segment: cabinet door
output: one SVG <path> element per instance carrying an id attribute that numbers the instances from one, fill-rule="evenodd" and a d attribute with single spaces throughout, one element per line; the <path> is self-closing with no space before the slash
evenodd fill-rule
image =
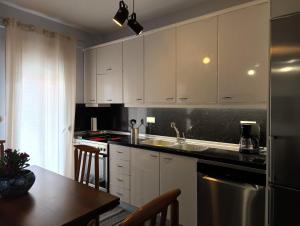
<path id="1" fill-rule="evenodd" d="M 168 29 L 145 35 L 144 38 L 144 52 L 145 82 L 145 102 L 150 103 L 175 103 L 175 37 L 175 28 Z"/>
<path id="2" fill-rule="evenodd" d="M 84 52 L 84 102 L 87 103 L 96 103 L 96 49 L 89 49 Z"/>
<path id="3" fill-rule="evenodd" d="M 123 103 L 123 91 L 122 60 L 122 43 L 117 43 L 115 44 L 108 45 L 99 48 L 97 52 L 97 74 L 100 76 L 97 76 L 97 90 L 99 90 L 99 94 L 97 98 L 98 103 Z"/>
<path id="4" fill-rule="evenodd" d="M 207 19 L 192 23 L 183 25 L 178 27 L 176 32 L 177 36 L 177 102 L 180 103 L 208 104 L 217 102 L 217 17 Z"/>
<path id="5" fill-rule="evenodd" d="M 150 151 L 139 149 L 132 148 L 131 151 L 131 204 L 137 207 L 139 207 L 145 204 L 155 198 L 159 196 L 159 153 L 157 152 Z"/>
<path id="6" fill-rule="evenodd" d="M 197 226 L 197 160 L 193 158 L 186 157 L 174 155 L 170 154 L 160 153 L 160 195 L 173 189 L 179 188 L 181 190 L 181 194 L 179 197 L 179 214 L 180 224 L 187 226 Z"/>
<path id="7" fill-rule="evenodd" d="M 219 30 L 218 34 L 219 46 L 219 101 L 222 103 L 252 103 L 267 102 L 268 92 L 268 76 L 269 72 L 268 67 L 269 41 L 269 4 L 265 3 L 228 13 L 220 16 L 219 19 Z"/>
<path id="8" fill-rule="evenodd" d="M 123 102 L 122 81 L 119 75 L 114 73 L 115 72 L 109 72 L 109 73 L 102 75 L 97 75 L 97 99 L 98 103 L 105 103 L 109 104 L 116 103 L 121 103 Z"/>
<path id="9" fill-rule="evenodd" d="M 134 39 L 123 41 L 123 74 L 124 102 L 127 103 L 143 103 L 144 96 L 143 93 L 144 89 L 143 68 L 143 37 L 141 36 Z"/>

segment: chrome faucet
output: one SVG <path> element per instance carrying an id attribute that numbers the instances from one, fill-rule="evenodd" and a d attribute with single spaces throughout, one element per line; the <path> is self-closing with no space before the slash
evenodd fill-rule
<path id="1" fill-rule="evenodd" d="M 185 143 L 185 137 L 183 132 L 182 135 L 184 136 L 180 137 L 180 133 L 177 127 L 176 126 L 175 122 L 171 122 L 170 126 L 174 129 L 176 133 L 177 143 L 181 144 Z"/>

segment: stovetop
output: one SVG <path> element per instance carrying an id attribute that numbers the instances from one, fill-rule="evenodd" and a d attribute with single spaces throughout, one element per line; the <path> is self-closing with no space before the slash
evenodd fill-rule
<path id="1" fill-rule="evenodd" d="M 121 140 L 124 136 L 116 134 L 112 134 L 108 133 L 98 132 L 89 131 L 87 132 L 83 132 L 75 134 L 75 138 L 80 139 L 92 141 L 106 143 L 109 141 L 117 141 Z"/>

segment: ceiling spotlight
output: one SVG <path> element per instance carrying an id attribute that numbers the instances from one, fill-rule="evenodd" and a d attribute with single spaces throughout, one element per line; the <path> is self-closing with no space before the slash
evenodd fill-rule
<path id="1" fill-rule="evenodd" d="M 136 19 L 136 13 L 135 15 L 134 11 L 128 20 L 128 26 L 138 35 L 139 35 L 143 32 L 143 28 L 140 24 Z"/>
<path id="2" fill-rule="evenodd" d="M 128 18 L 129 13 L 128 11 L 128 7 L 124 1 L 122 0 L 119 3 L 119 8 L 113 19 L 113 20 L 117 25 L 122 26 L 124 23 Z"/>

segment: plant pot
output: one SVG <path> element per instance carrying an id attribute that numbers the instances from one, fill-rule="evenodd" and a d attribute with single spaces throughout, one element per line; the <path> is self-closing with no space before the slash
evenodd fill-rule
<path id="1" fill-rule="evenodd" d="M 0 178 L 0 198 L 14 197 L 26 194 L 35 182 L 35 177 L 34 173 L 29 170 L 22 170 L 20 174 L 10 178 Z"/>

